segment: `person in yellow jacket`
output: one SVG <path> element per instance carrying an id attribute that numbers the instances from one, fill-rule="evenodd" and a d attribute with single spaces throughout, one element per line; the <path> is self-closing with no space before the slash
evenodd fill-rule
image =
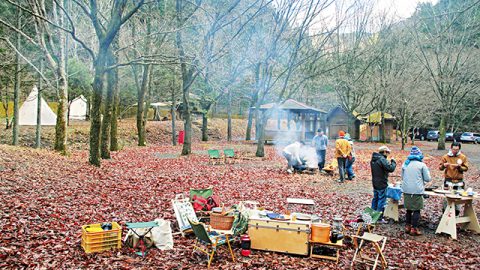
<path id="1" fill-rule="evenodd" d="M 335 156 L 337 159 L 340 177 L 336 182 L 343 183 L 345 179 L 346 165 L 346 161 L 348 156 L 350 155 L 352 148 L 349 142 L 344 138 L 345 136 L 345 132 L 343 131 L 339 131 L 339 137 L 336 141 L 335 146 Z"/>

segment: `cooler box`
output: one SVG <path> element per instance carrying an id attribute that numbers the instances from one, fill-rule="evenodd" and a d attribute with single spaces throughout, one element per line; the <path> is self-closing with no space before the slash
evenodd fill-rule
<path id="1" fill-rule="evenodd" d="M 310 222 L 306 221 L 278 221 L 260 218 L 256 219 L 250 218 L 248 225 L 248 234 L 251 240 L 251 249 L 280 252 L 291 254 L 304 255 L 309 255 L 309 253 Z"/>

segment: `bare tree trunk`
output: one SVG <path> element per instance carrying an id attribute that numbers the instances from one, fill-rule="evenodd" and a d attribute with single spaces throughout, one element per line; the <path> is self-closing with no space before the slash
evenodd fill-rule
<path id="1" fill-rule="evenodd" d="M 249 112 L 247 124 L 246 135 L 246 141 L 251 140 L 251 134 L 253 118 L 257 119 L 257 113 L 259 108 L 255 108 L 255 113 L 252 113 L 252 106 L 257 105 L 258 99 L 258 94 L 259 90 L 255 89 L 255 93 L 252 93 L 249 108 Z M 260 69 L 261 65 L 262 64 L 258 63 L 255 66 L 255 87 L 257 88 L 260 86 L 258 86 L 260 78 Z"/>
<path id="2" fill-rule="evenodd" d="M 251 140 L 251 134 L 253 118 L 253 112 L 250 106 L 248 113 L 247 127 L 246 131 L 246 135 L 245 140 Z"/>
<path id="3" fill-rule="evenodd" d="M 40 75 L 39 78 L 38 85 L 39 83 L 37 98 L 37 112 L 36 133 L 35 148 L 40 148 L 41 146 L 41 108 L 42 92 L 43 90 L 42 79 Z M 43 69 L 44 65 L 43 60 L 41 60 L 40 65 L 40 72 L 43 73 Z"/>
<path id="4" fill-rule="evenodd" d="M 379 132 L 380 132 L 380 141 L 384 143 L 388 142 L 387 141 L 385 129 L 385 114 L 383 110 L 382 110 L 380 114 L 381 121 L 380 125 L 381 125 Z"/>
<path id="5" fill-rule="evenodd" d="M 7 80 L 5 88 L 5 99 L 2 99 L 2 104 L 5 111 L 5 120 L 6 124 L 5 128 L 7 131 L 10 127 L 11 121 L 8 119 L 10 118 L 9 111 L 9 101 L 10 101 L 8 93 L 9 86 L 9 82 Z"/>
<path id="6" fill-rule="evenodd" d="M 12 145 L 18 145 L 19 133 L 19 110 L 20 82 L 20 56 L 18 51 L 15 56 L 15 69 L 14 92 L 14 100 L 13 125 L 12 134 L 13 132 L 12 141 Z M 22 13 L 20 8 L 17 8 L 17 25 L 18 29 L 21 29 L 21 15 Z M 20 33 L 16 32 L 16 42 L 17 50 L 19 50 L 21 45 L 20 38 Z"/>
<path id="7" fill-rule="evenodd" d="M 201 127 L 202 133 L 202 141 L 208 141 L 208 114 L 207 116 L 208 111 L 202 113 L 202 129 Z"/>
<path id="8" fill-rule="evenodd" d="M 395 141 L 398 142 L 398 132 L 400 128 L 400 124 L 398 123 L 396 123 L 395 132 Z"/>
<path id="9" fill-rule="evenodd" d="M 111 133 L 112 112 L 114 105 L 114 94 L 116 82 L 115 81 L 115 77 L 112 70 L 107 71 L 107 89 L 106 87 L 107 94 L 105 103 L 104 107 L 104 111 L 102 123 L 101 142 L 100 153 L 102 159 L 111 159 L 110 150 L 110 144 L 109 146 Z M 113 58 L 114 60 L 113 52 L 109 51 L 109 57 L 108 64 L 111 65 L 113 64 Z"/>
<path id="10" fill-rule="evenodd" d="M 441 117 L 439 129 L 439 134 L 437 150 L 445 150 L 445 142 L 446 128 L 445 112 L 442 112 Z"/>
<path id="11" fill-rule="evenodd" d="M 119 103 L 119 99 L 118 76 L 118 69 L 114 69 L 109 72 L 112 72 L 112 80 L 113 86 L 112 84 L 114 100 L 113 98 L 113 104 L 111 116 L 111 120 L 110 141 L 110 151 L 117 151 L 119 150 L 118 139 L 118 123 Z"/>
<path id="12" fill-rule="evenodd" d="M 182 150 L 182 155 L 187 155 L 191 153 L 191 143 L 192 131 L 191 124 L 192 126 L 191 114 L 187 98 L 186 100 L 185 89 L 184 91 L 184 96 L 183 100 L 184 104 L 184 109 L 183 113 L 184 119 L 184 142 Z"/>
<path id="13" fill-rule="evenodd" d="M 414 145 L 415 143 L 415 136 L 416 130 L 415 126 L 412 130 L 412 132 L 411 145 Z"/>
<path id="14" fill-rule="evenodd" d="M 138 146 L 146 146 L 145 122 L 146 116 L 144 115 L 145 111 L 145 99 L 149 86 L 150 82 L 151 72 L 152 66 L 147 64 L 148 65 L 143 65 L 143 69 L 142 82 L 137 96 L 138 100 L 137 107 L 137 122 L 138 142 Z M 146 37 L 144 47 L 145 54 L 148 55 L 150 52 L 151 43 L 150 41 L 151 25 L 151 21 L 148 16 L 146 19 L 146 28 L 147 26 Z"/>
<path id="15" fill-rule="evenodd" d="M 228 99 L 227 116 L 228 114 L 227 121 L 227 141 L 232 141 L 232 117 L 231 100 L 231 92 L 229 88 L 228 93 Z"/>
<path id="16" fill-rule="evenodd" d="M 172 101 L 171 108 L 171 116 L 172 138 L 172 145 L 177 145 L 176 134 L 176 129 L 175 125 L 176 117 L 176 106 L 175 87 L 175 74 L 174 74 L 172 83 L 171 92 L 171 103 Z"/>
<path id="17" fill-rule="evenodd" d="M 148 88 L 148 84 L 150 76 L 150 71 L 151 65 L 144 65 L 143 68 L 142 83 L 141 85 L 140 92 L 138 92 L 137 109 L 137 115 L 136 115 L 138 138 L 138 146 L 145 146 L 146 144 L 145 133 L 144 118 L 143 113 L 144 115 L 144 108 L 145 96 Z"/>
<path id="18" fill-rule="evenodd" d="M 184 125 L 184 142 L 181 155 L 189 155 L 191 152 L 192 127 L 191 110 L 189 102 L 190 88 L 192 81 L 194 80 L 193 75 L 194 70 L 193 67 L 187 68 L 185 52 L 183 47 L 181 31 L 177 31 L 175 40 L 176 44 L 179 54 L 182 82 L 182 88 L 183 100 L 182 98 Z M 176 0 L 177 25 L 182 25 L 181 19 L 181 15 L 183 10 L 183 4 L 181 0 Z"/>
<path id="19" fill-rule="evenodd" d="M 67 126 L 68 98 L 68 80 L 66 68 L 67 68 L 66 42 L 66 33 L 63 31 L 59 31 L 57 35 L 59 46 L 59 50 L 57 64 L 57 76 L 59 81 L 58 84 L 59 88 L 57 92 L 58 92 L 58 98 L 57 119 L 55 129 L 55 145 L 54 149 L 64 154 L 68 153 L 67 152 Z M 64 26 L 64 15 L 58 15 L 59 25 Z M 60 1 L 59 5 L 64 6 Z"/>
<path id="20" fill-rule="evenodd" d="M 58 94 L 58 103 L 59 101 L 57 112 L 57 118 L 55 132 L 56 136 L 55 137 L 55 149 L 65 155 L 67 151 L 66 145 L 67 139 L 66 133 L 67 127 L 67 121 L 68 99 L 68 83 L 65 71 L 64 69 L 65 59 L 59 61 L 58 68 L 59 68 L 58 73 L 60 76 Z"/>
<path id="21" fill-rule="evenodd" d="M 265 146 L 265 129 L 266 115 L 265 117 L 266 112 L 261 112 L 258 114 L 260 114 L 257 118 L 259 121 L 258 128 L 256 132 L 257 144 L 256 156 L 259 157 L 264 157 L 265 155 L 264 144 Z"/>
<path id="22" fill-rule="evenodd" d="M 403 116 L 402 127 L 402 137 L 401 150 L 405 150 L 405 145 L 408 139 L 408 135 L 407 120 L 407 110 L 406 106 L 404 107 L 402 118 Z M 413 136 L 415 135 L 413 134 L 412 134 Z"/>
<path id="23" fill-rule="evenodd" d="M 145 105 L 143 113 L 143 124 L 142 122 L 144 133 L 144 137 L 146 141 L 146 126 L 148 122 L 148 112 L 150 108 L 152 92 L 151 86 L 153 70 L 154 66 L 151 66 L 149 70 L 150 74 L 149 75 L 147 86 L 146 96 L 145 101 Z"/>
<path id="24" fill-rule="evenodd" d="M 105 72 L 105 68 L 107 53 L 108 48 L 101 47 L 98 54 L 97 58 L 94 64 L 95 66 L 95 74 L 93 83 L 92 102 L 91 118 L 90 137 L 90 151 L 89 162 L 93 165 L 100 166 L 100 151 L 101 121 L 101 109 L 103 90 L 104 84 L 103 77 Z"/>

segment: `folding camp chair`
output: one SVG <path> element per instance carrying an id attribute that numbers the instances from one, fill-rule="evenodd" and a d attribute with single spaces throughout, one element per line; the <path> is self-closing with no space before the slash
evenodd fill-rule
<path id="1" fill-rule="evenodd" d="M 229 159 L 230 161 L 230 163 L 234 163 L 235 156 L 234 149 L 225 149 L 223 150 L 224 154 L 224 160 L 225 164 L 227 164 Z"/>
<path id="2" fill-rule="evenodd" d="M 347 225 L 348 225 L 355 231 L 349 236 L 351 237 L 356 236 L 360 236 L 362 232 L 367 232 L 372 233 L 375 228 L 376 221 L 377 222 L 380 218 L 382 213 L 374 210 L 372 208 L 368 207 L 366 208 L 365 208 L 361 215 L 361 219 L 360 221 L 354 220 L 349 222 Z"/>
<path id="3" fill-rule="evenodd" d="M 146 250 L 147 248 L 145 238 L 147 234 L 149 234 L 154 227 L 158 227 L 158 223 L 156 221 L 153 221 L 149 222 L 126 223 L 126 226 L 132 233 L 138 237 L 138 242 L 135 243 L 132 248 L 135 249 L 138 247 L 140 248 L 140 252 L 136 252 L 138 255 L 145 256 Z M 139 229 L 144 229 L 143 232 L 139 232 L 138 228 Z"/>
<path id="4" fill-rule="evenodd" d="M 190 192 L 190 200 L 192 200 L 193 196 L 200 196 L 204 198 L 207 198 L 213 195 L 213 188 L 211 187 L 204 189 L 195 189 L 191 188 L 189 194 Z"/>
<path id="5" fill-rule="evenodd" d="M 209 160 L 209 164 L 215 165 L 216 164 L 220 164 L 221 160 L 221 158 L 219 150 L 214 149 L 210 149 L 208 150 Z"/>
<path id="6" fill-rule="evenodd" d="M 208 257 L 208 263 L 207 267 L 209 268 L 213 259 L 214 254 L 217 250 L 217 247 L 227 244 L 229 251 L 233 261 L 235 262 L 235 257 L 232 249 L 230 243 L 233 239 L 228 237 L 233 235 L 233 232 L 227 231 L 221 234 L 215 231 L 209 232 L 208 233 L 203 223 L 197 222 L 193 222 L 189 220 L 193 231 L 196 237 L 196 241 L 193 245 L 193 252 L 198 251 L 205 253 Z"/>
<path id="7" fill-rule="evenodd" d="M 374 270 L 378 264 L 378 260 L 380 259 L 381 264 L 384 269 L 388 268 L 387 267 L 387 262 L 383 254 L 383 251 L 385 247 L 387 238 L 383 236 L 366 232 L 361 236 L 354 236 L 354 245 L 356 249 L 354 255 L 351 265 L 351 268 L 353 268 L 355 262 L 362 263 L 373 267 L 372 270 Z M 362 253 L 368 243 L 371 243 L 376 253 L 375 258 L 365 257 Z M 357 239 L 361 239 L 359 244 Z"/>

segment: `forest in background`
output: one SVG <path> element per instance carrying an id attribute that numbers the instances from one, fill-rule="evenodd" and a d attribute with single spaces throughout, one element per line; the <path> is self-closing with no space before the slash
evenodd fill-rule
<path id="1" fill-rule="evenodd" d="M 68 102 L 81 94 L 88 98 L 90 106 L 89 162 L 99 166 L 102 158 L 110 158 L 110 151 L 118 150 L 117 117 L 129 106 L 136 104 L 136 123 L 138 146 L 146 145 L 145 134 L 149 104 L 158 101 L 170 102 L 173 114 L 180 103 L 185 133 L 184 156 L 191 153 L 192 139 L 192 113 L 202 114 L 202 140 L 208 141 L 208 120 L 213 110 L 230 118 L 235 114 L 245 114 L 248 118 L 245 139 L 250 141 L 253 128 L 258 142 L 256 156 L 264 156 L 263 129 L 269 114 L 249 109 L 270 102 L 280 103 L 291 98 L 325 110 L 339 104 L 346 112 L 365 114 L 376 112 L 393 114 L 397 121 L 397 128 L 405 139 L 410 127 L 434 127 L 440 130 L 439 149 L 445 149 L 445 132 L 450 131 L 480 131 L 480 79 L 479 74 L 480 0 L 441 0 L 436 4 L 421 4 L 410 18 L 399 21 L 373 11 L 375 2 L 364 0 L 281 0 L 277 1 L 257 0 L 208 1 L 204 0 L 122 0 L 116 1 L 92 0 L 5 0 L 0 3 L 0 94 L 4 111 L 14 111 L 5 120 L 8 129 L 0 132 L 13 132 L 12 145 L 18 144 L 18 107 L 34 86 L 40 87 L 41 95 L 51 102 L 56 102 L 57 119 L 54 149 L 62 153 L 68 153 Z M 176 117 L 172 117 L 172 129 L 174 134 Z M 38 148 L 41 129 L 37 129 Z"/>

